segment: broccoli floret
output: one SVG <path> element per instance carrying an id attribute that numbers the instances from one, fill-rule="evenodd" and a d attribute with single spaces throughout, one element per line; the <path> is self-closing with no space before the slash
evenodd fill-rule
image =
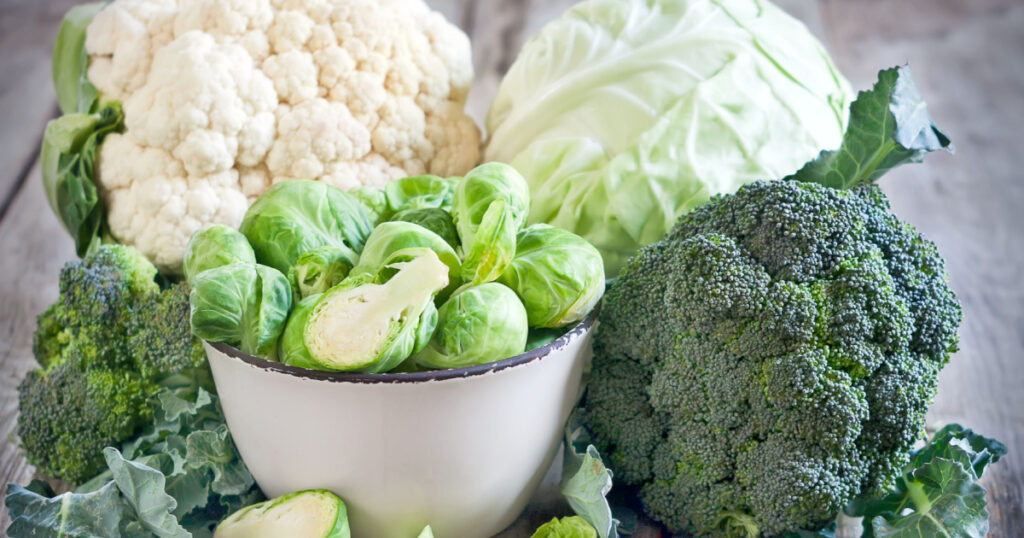
<path id="1" fill-rule="evenodd" d="M 27 460 L 45 474 L 75 483 L 95 475 L 104 465 L 102 449 L 126 439 L 153 416 L 148 399 L 159 390 L 161 380 L 174 374 L 206 365 L 199 341 L 191 336 L 188 321 L 188 287 L 179 283 L 162 292 L 154 280 L 157 269 L 132 247 L 105 244 L 79 261 L 69 263 L 61 270 L 58 301 L 40 315 L 32 349 L 41 368 L 30 372 L 19 388 L 19 411 L 18 432 Z"/>
<path id="2" fill-rule="evenodd" d="M 650 516 L 674 530 L 703 536 L 766 535 L 824 527 L 854 495 L 883 491 L 906 464 L 908 452 L 923 433 L 925 413 L 936 389 L 938 373 L 956 347 L 961 313 L 935 246 L 890 213 L 883 193 L 872 183 L 846 191 L 794 180 L 747 184 L 734 195 L 719 196 L 681 219 L 664 240 L 641 250 L 608 289 L 596 336 L 594 369 L 585 402 L 585 419 L 619 483 L 634 487 Z"/>

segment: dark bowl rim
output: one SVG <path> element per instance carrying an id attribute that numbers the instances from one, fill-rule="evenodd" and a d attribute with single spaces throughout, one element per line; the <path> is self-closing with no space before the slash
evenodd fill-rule
<path id="1" fill-rule="evenodd" d="M 497 372 L 538 360 L 567 345 L 572 338 L 584 335 L 594 326 L 597 320 L 599 308 L 594 308 L 584 319 L 555 340 L 545 345 L 518 355 L 489 363 L 445 370 L 437 370 L 421 372 L 367 373 L 338 372 L 315 370 L 284 364 L 246 353 L 230 345 L 219 342 L 206 342 L 209 346 L 230 358 L 238 360 L 262 370 L 290 375 L 296 377 L 323 381 L 347 383 L 390 384 L 415 383 L 473 377 L 492 372 Z"/>

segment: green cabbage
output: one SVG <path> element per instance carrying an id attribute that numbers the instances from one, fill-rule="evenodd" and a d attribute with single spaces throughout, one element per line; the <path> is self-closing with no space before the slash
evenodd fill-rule
<path id="1" fill-rule="evenodd" d="M 680 215 L 705 202 L 713 194 L 731 192 L 748 181 L 785 177 L 823 150 L 837 147 L 845 130 L 850 91 L 820 43 L 801 24 L 765 0 L 591 0 L 575 6 L 529 41 L 504 79 L 488 116 L 489 139 L 484 160 L 509 162 L 525 176 L 534 194 L 528 222 L 546 222 L 579 234 L 600 249 L 609 275 L 614 276 L 637 247 L 659 240 Z"/>

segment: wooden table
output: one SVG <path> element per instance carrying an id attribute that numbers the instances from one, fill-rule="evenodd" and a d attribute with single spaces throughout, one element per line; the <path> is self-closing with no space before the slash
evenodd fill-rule
<path id="1" fill-rule="evenodd" d="M 896 171 L 883 181 L 895 211 L 938 244 L 965 312 L 961 349 L 941 375 L 940 390 L 929 416 L 932 424 L 958 421 L 1005 442 L 1012 452 L 985 477 L 991 514 L 991 537 L 1006 538 L 1024 535 L 1024 287 L 1020 282 L 1024 267 L 1024 179 L 1018 171 L 1024 147 L 1024 1 L 1005 0 L 787 0 L 779 3 L 804 21 L 824 41 L 855 89 L 869 87 L 878 69 L 909 61 L 936 121 L 956 142 L 957 155 L 931 155 L 925 164 Z M 30 349 L 35 316 L 56 298 L 59 266 L 74 256 L 72 244 L 47 206 L 39 178 L 38 147 L 45 122 L 56 113 L 49 64 L 50 45 L 60 19 L 72 0 L 0 0 L 0 259 L 0 440 L 0 481 L 26 483 L 32 474 L 10 437 L 15 430 L 18 382 L 34 364 Z M 469 99 L 470 112 L 481 123 L 503 71 L 509 67 L 524 39 L 571 4 L 572 0 L 432 0 L 432 4 L 471 35 L 478 81 Z M 503 536 L 525 536 L 558 505 L 550 492 L 542 493 L 523 519 Z M 0 530 L 7 527 L 7 513 L 2 511 Z"/>

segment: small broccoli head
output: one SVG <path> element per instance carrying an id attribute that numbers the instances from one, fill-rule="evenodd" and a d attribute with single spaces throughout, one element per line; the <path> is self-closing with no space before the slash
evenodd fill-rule
<path id="1" fill-rule="evenodd" d="M 594 371 L 584 404 L 595 441 L 622 483 L 635 487 L 649 514 L 673 530 L 713 536 L 773 534 L 825 526 L 855 494 L 879 490 L 892 480 L 923 430 L 925 412 L 935 392 L 937 374 L 956 347 L 960 312 L 935 246 L 888 212 L 886 197 L 873 185 L 842 191 L 807 182 L 753 182 L 733 195 L 719 196 L 681 219 L 665 239 L 640 251 L 608 290 L 595 341 Z"/>
<path id="2" fill-rule="evenodd" d="M 104 245 L 91 252 L 84 259 L 67 263 L 61 271 L 58 300 L 40 316 L 32 347 L 41 368 L 29 373 L 20 386 L 18 432 L 27 460 L 46 474 L 74 483 L 89 478 L 103 467 L 102 449 L 131 436 L 153 414 L 151 398 L 159 389 L 159 383 L 167 377 L 197 367 L 206 367 L 200 342 L 191 336 L 188 318 L 189 305 L 187 284 L 177 284 L 162 292 L 154 281 L 157 269 L 131 247 Z"/>
<path id="3" fill-rule="evenodd" d="M 133 433 L 152 414 L 145 400 L 156 388 L 127 371 L 90 370 L 76 359 L 70 359 L 50 371 L 36 370 L 29 372 L 19 387 L 19 414 L 18 425 L 22 446 L 33 465 L 45 474 L 76 483 L 92 477 L 104 468 L 103 448 L 119 442 Z"/>

